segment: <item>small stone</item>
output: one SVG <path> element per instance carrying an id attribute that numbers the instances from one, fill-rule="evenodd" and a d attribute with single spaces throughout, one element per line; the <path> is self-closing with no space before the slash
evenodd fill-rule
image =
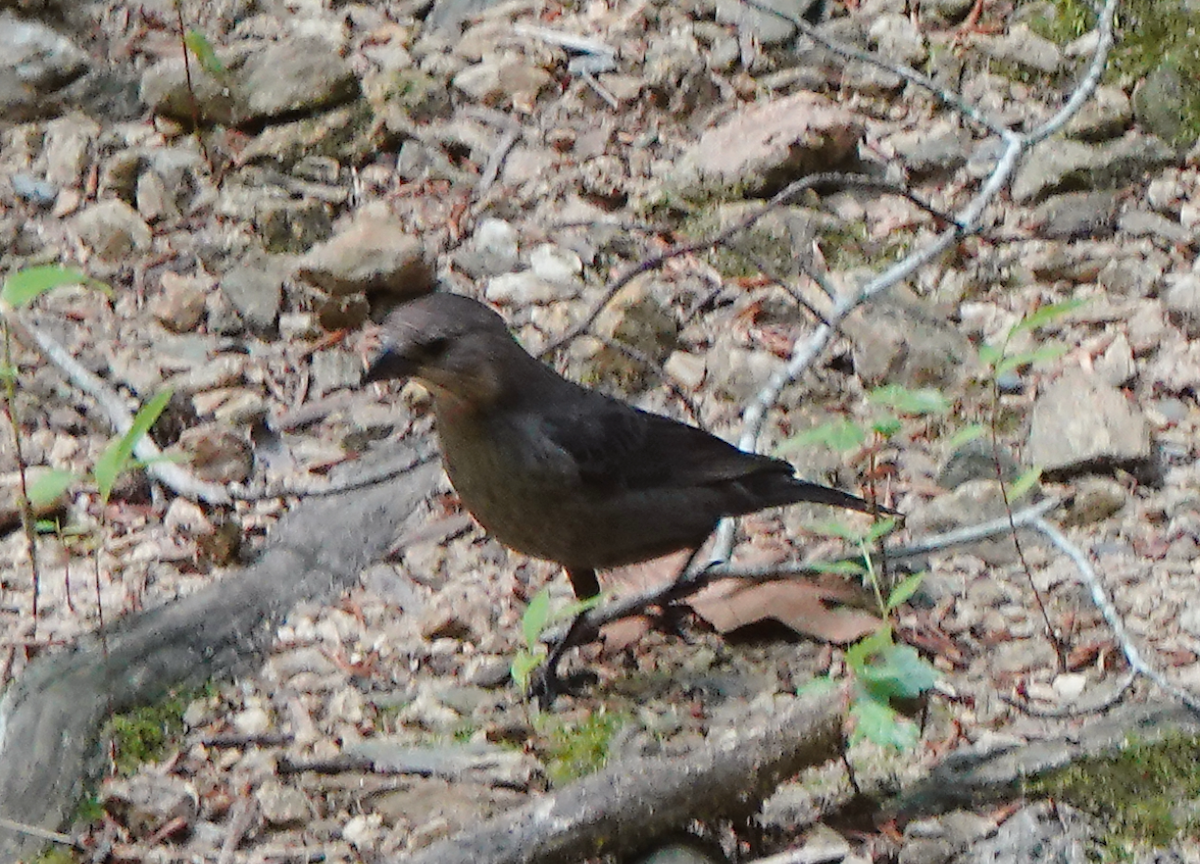
<path id="1" fill-rule="evenodd" d="M 347 387 L 356 387 L 362 380 L 364 373 L 363 361 L 354 353 L 341 348 L 331 348 L 313 353 L 311 364 L 314 391 L 318 396 Z"/>
<path id="2" fill-rule="evenodd" d="M 247 736 L 257 736 L 262 735 L 270 731 L 272 727 L 271 719 L 267 711 L 259 707 L 254 707 L 239 712 L 234 715 L 231 722 L 236 730 L 241 734 Z"/>
<path id="3" fill-rule="evenodd" d="M 206 292 L 199 279 L 180 276 L 166 271 L 162 278 L 162 293 L 150 303 L 150 312 L 168 329 L 177 333 L 194 332 L 198 326 L 204 315 L 206 307 Z"/>
<path id="4" fill-rule="evenodd" d="M 1095 376 L 1074 367 L 1066 370 L 1059 379 L 1045 388 L 1035 404 L 1032 412 L 1028 451 L 1030 461 L 1049 472 L 1081 470 L 1100 464 L 1128 466 L 1146 462 L 1151 456 L 1150 432 L 1145 417 L 1137 405 Z"/>
<path id="5" fill-rule="evenodd" d="M 135 837 L 146 838 L 178 820 L 177 827 L 169 831 L 169 837 L 185 833 L 199 814 L 199 797 L 195 789 L 183 780 L 172 775 L 153 772 L 143 772 L 126 779 L 108 780 L 101 790 L 101 805 Z"/>
<path id="6" fill-rule="evenodd" d="M 496 305 L 521 307 L 550 303 L 561 298 L 563 293 L 560 286 L 541 278 L 531 271 L 523 271 L 515 273 L 506 273 L 490 278 L 485 287 L 485 298 Z"/>
<path id="7" fill-rule="evenodd" d="M 265 332 L 272 329 L 280 312 L 284 271 L 281 266 L 275 266 L 270 260 L 236 266 L 224 274 L 219 281 L 220 287 L 248 328 L 255 332 Z"/>
<path id="8" fill-rule="evenodd" d="M 298 789 L 285 785 L 274 779 L 269 779 L 261 785 L 255 793 L 255 799 L 265 822 L 270 826 L 276 828 L 299 827 L 306 823 L 313 814 L 308 798 Z"/>
<path id="9" fill-rule="evenodd" d="M 685 389 L 696 392 L 703 385 L 706 375 L 707 368 L 704 356 L 681 351 L 676 351 L 671 353 L 664 364 L 664 372 Z"/>
<path id="10" fill-rule="evenodd" d="M 123 201 L 112 199 L 90 206 L 76 217 L 76 227 L 83 242 L 93 250 L 96 255 L 103 259 L 113 261 L 126 257 L 136 250 L 143 250 L 150 246 L 152 238 L 150 229 L 135 210 Z"/>
<path id="11" fill-rule="evenodd" d="M 382 815 L 376 813 L 353 817 L 346 823 L 341 832 L 343 839 L 358 849 L 370 849 L 375 845 L 384 832 Z"/>
<path id="12" fill-rule="evenodd" d="M 575 252 L 550 244 L 541 244 L 530 253 L 530 265 L 533 273 L 542 279 L 552 283 L 566 285 L 575 283 L 582 273 L 583 266 L 579 257 Z"/>
<path id="13" fill-rule="evenodd" d="M 1053 692 L 1062 702 L 1074 702 L 1083 694 L 1087 686 L 1087 675 L 1076 673 L 1065 673 L 1056 676 L 1052 683 Z"/>
<path id="14" fill-rule="evenodd" d="M 1118 512 L 1125 506 L 1129 496 L 1124 487 L 1111 478 L 1097 477 L 1088 477 L 1081 480 L 1077 485 L 1072 499 L 1063 520 L 1065 525 L 1078 526 L 1101 522 Z"/>
<path id="15" fill-rule="evenodd" d="M 1171 321 L 1182 328 L 1189 338 L 1197 338 L 1200 334 L 1200 275 L 1192 273 L 1177 275 L 1171 274 L 1166 277 L 1168 287 L 1163 296 L 1164 303 Z"/>
<path id="16" fill-rule="evenodd" d="M 313 248 L 301 259 L 297 272 L 298 276 L 336 297 L 370 291 L 383 291 L 404 299 L 426 293 L 434 287 L 435 273 L 424 253 L 424 244 L 416 237 L 407 233 L 401 223 L 393 217 L 380 215 L 369 211 L 327 242 Z"/>
<path id="17" fill-rule="evenodd" d="M 235 431 L 210 424 L 206 424 L 188 429 L 181 434 L 177 447 L 189 457 L 189 465 L 196 477 L 206 482 L 223 484 L 244 482 L 252 475 L 254 458 L 253 449 L 244 436 Z"/>

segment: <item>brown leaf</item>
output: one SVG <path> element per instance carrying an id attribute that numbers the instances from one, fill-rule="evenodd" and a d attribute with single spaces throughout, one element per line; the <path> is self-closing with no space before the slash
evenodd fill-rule
<path id="1" fill-rule="evenodd" d="M 713 583 L 690 600 L 690 606 L 722 633 L 765 619 L 777 620 L 801 634 L 832 643 L 846 644 L 878 629 L 881 623 L 878 618 L 859 609 L 841 605 L 861 598 L 861 591 L 845 584 L 821 584 L 811 581 L 792 580 L 761 583 L 748 580 L 730 579 Z"/>

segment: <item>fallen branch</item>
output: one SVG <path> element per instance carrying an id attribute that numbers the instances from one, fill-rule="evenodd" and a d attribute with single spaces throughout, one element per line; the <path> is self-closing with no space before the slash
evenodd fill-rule
<path id="1" fill-rule="evenodd" d="M 406 857 L 390 859 L 393 864 L 567 864 L 599 855 L 635 853 L 658 837 L 694 821 L 749 816 L 780 783 L 803 770 L 838 758 L 843 747 L 842 727 L 850 690 L 846 686 L 832 694 L 804 698 L 771 717 L 749 716 L 735 730 L 684 757 L 665 757 L 621 761 L 598 773 Z"/>

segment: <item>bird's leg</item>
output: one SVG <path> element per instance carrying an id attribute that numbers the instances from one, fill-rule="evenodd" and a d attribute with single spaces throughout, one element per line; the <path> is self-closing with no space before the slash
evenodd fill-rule
<path id="1" fill-rule="evenodd" d="M 567 651 L 581 641 L 589 629 L 585 627 L 588 611 L 586 610 L 576 615 L 566 632 L 552 647 L 546 661 L 533 673 L 528 694 L 543 709 L 549 708 L 559 693 L 569 693 L 595 680 L 595 673 L 582 673 L 579 680 L 565 680 L 558 674 L 558 667 Z M 589 600 L 599 594 L 599 586 L 594 570 L 568 570 L 567 572 L 578 599 Z"/>

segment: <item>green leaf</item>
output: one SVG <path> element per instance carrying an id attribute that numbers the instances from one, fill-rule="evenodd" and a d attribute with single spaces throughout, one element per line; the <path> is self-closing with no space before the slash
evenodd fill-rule
<path id="1" fill-rule="evenodd" d="M 898 522 L 897 518 L 893 517 L 888 517 L 879 520 L 871 524 L 865 533 L 862 538 L 862 542 L 869 545 L 885 536 L 895 528 Z"/>
<path id="2" fill-rule="evenodd" d="M 886 604 L 886 611 L 890 613 L 908 600 L 919 588 L 925 575 L 923 572 L 909 576 L 892 589 Z"/>
<path id="3" fill-rule="evenodd" d="M 863 576 L 869 571 L 860 561 L 850 560 L 843 560 L 831 562 L 817 562 L 807 566 L 816 573 L 825 573 L 837 575 Z"/>
<path id="4" fill-rule="evenodd" d="M 106 504 L 119 475 L 131 467 L 131 456 L 136 443 L 149 431 L 167 405 L 172 395 L 172 390 L 168 388 L 157 394 L 137 412 L 130 428 L 124 435 L 110 443 L 101 454 L 93 468 L 93 477 L 100 492 L 102 502 Z"/>
<path id="5" fill-rule="evenodd" d="M 1024 331 L 1030 331 L 1046 325 L 1069 314 L 1069 313 L 1087 304 L 1087 299 L 1074 299 L 1054 304 L 1048 304 L 1023 317 L 1013 328 L 1010 332 L 1009 337 Z"/>
<path id="6" fill-rule="evenodd" d="M 1069 351 L 1069 346 L 1061 343 L 1055 342 L 1043 346 L 1028 353 L 1030 366 L 1036 366 L 1043 365 L 1064 355 Z"/>
<path id="7" fill-rule="evenodd" d="M 911 749 L 919 742 L 919 730 L 914 723 L 901 715 L 887 704 L 864 694 L 852 701 L 850 715 L 854 723 L 854 729 L 851 738 L 851 743 L 857 743 L 865 739 L 880 746 L 891 747 L 898 750 Z"/>
<path id="8" fill-rule="evenodd" d="M 550 593 L 548 588 L 542 588 L 531 600 L 522 618 L 522 632 L 524 640 L 527 646 L 532 649 L 537 646 L 549 620 L 550 604 Z"/>
<path id="9" fill-rule="evenodd" d="M 846 419 L 839 419 L 813 428 L 786 439 L 777 449 L 777 454 L 783 454 L 810 446 L 821 446 L 841 452 L 851 450 L 861 446 L 866 441 L 866 435 L 862 428 Z"/>
<path id="10" fill-rule="evenodd" d="M 33 482 L 28 486 L 27 493 L 30 504 L 35 510 L 50 506 L 62 496 L 66 490 L 76 479 L 76 475 L 72 472 L 62 469 L 52 469 L 43 473 Z"/>
<path id="11" fill-rule="evenodd" d="M 872 424 L 872 431 L 884 438 L 889 439 L 898 433 L 902 427 L 901 421 L 897 417 L 891 416 L 876 419 Z"/>
<path id="12" fill-rule="evenodd" d="M 205 35 L 196 29 L 190 29 L 185 34 L 184 41 L 187 48 L 196 58 L 200 64 L 202 69 L 214 77 L 218 77 L 224 74 L 226 69 L 217 56 L 211 44 Z"/>
<path id="13" fill-rule="evenodd" d="M 63 285 L 88 284 L 91 280 L 82 270 L 54 265 L 44 265 L 25 268 L 15 273 L 6 280 L 0 295 L 0 299 L 15 309 L 27 306 L 43 293 Z"/>
<path id="14" fill-rule="evenodd" d="M 936 681 L 936 671 L 911 646 L 894 644 L 889 628 L 883 628 L 875 634 L 866 637 L 847 650 L 847 661 L 855 673 L 856 679 L 866 692 L 874 697 L 885 701 L 914 698 L 932 687 Z"/>
<path id="15" fill-rule="evenodd" d="M 948 439 L 947 446 L 952 451 L 956 450 L 968 443 L 978 439 L 987 434 L 989 428 L 981 424 L 970 424 L 957 432 Z"/>
<path id="16" fill-rule="evenodd" d="M 839 683 L 831 678 L 828 674 L 811 680 L 797 689 L 796 693 L 797 697 L 803 698 L 812 696 L 816 698 L 828 696 L 834 692 L 839 688 Z"/>
<path id="17" fill-rule="evenodd" d="M 1027 470 L 1020 475 L 1013 483 L 1009 485 L 1007 493 L 1008 499 L 1012 502 L 1018 501 L 1032 489 L 1039 481 L 1043 470 L 1039 467 L 1035 467 Z"/>
<path id="18" fill-rule="evenodd" d="M 1004 355 L 1003 347 L 985 344 L 978 349 L 979 360 L 986 366 L 995 366 L 1001 359 Z"/>
<path id="19" fill-rule="evenodd" d="M 514 658 L 510 667 L 510 676 L 521 692 L 528 691 L 532 673 L 542 661 L 542 654 L 528 651 L 521 651 Z"/>
<path id="20" fill-rule="evenodd" d="M 604 594 L 600 593 L 588 598 L 577 600 L 560 609 L 550 616 L 550 621 L 555 622 L 569 618 L 573 619 L 584 612 L 589 611 L 599 605 L 604 598 Z"/>
<path id="21" fill-rule="evenodd" d="M 913 416 L 921 416 L 947 413 L 951 407 L 951 403 L 939 390 L 932 388 L 909 389 L 898 385 L 888 385 L 874 389 L 868 397 L 872 403 L 889 407 L 902 414 Z"/>

